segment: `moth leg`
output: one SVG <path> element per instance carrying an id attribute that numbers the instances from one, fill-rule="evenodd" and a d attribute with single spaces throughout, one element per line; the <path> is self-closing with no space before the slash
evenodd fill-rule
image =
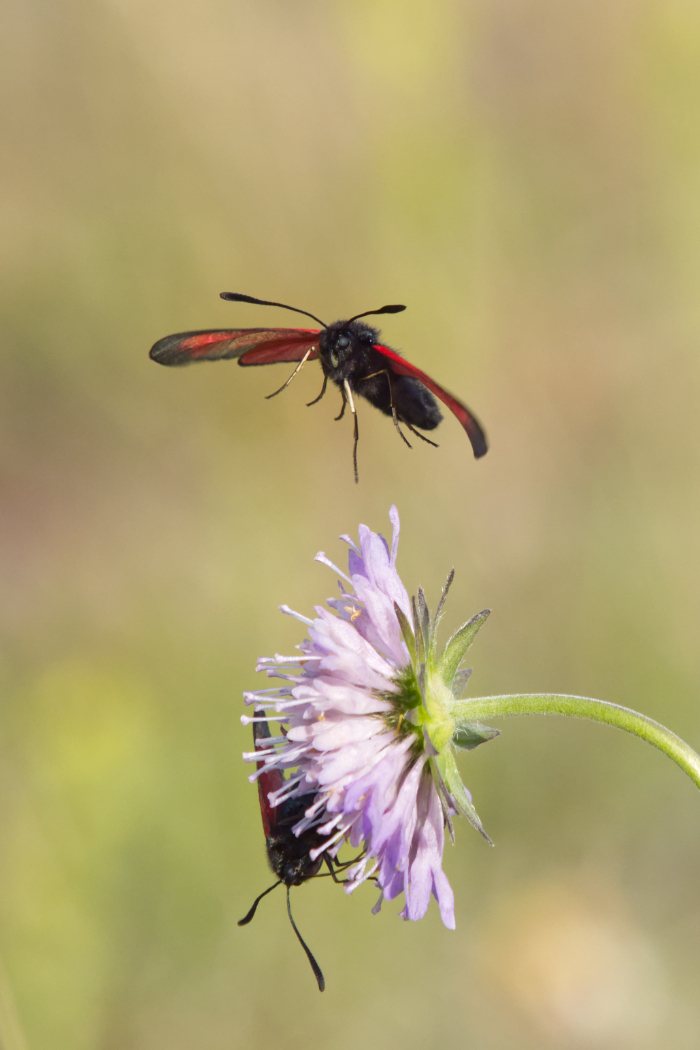
<path id="1" fill-rule="evenodd" d="M 339 415 L 335 417 L 335 421 L 338 421 L 342 419 L 344 414 L 347 402 L 347 399 L 344 387 L 341 387 L 342 401 L 342 406 Z"/>
<path id="2" fill-rule="evenodd" d="M 317 403 L 322 399 L 325 394 L 327 386 L 328 378 L 324 373 L 323 385 L 321 392 L 316 399 L 312 400 L 312 402 L 307 403 L 307 407 L 311 407 Z"/>
<path id="3" fill-rule="evenodd" d="M 351 388 L 346 378 L 343 386 L 344 394 L 350 406 L 351 412 L 354 418 L 354 435 L 353 460 L 355 483 L 359 484 L 359 478 L 357 460 L 357 451 L 359 435 L 358 419 Z M 343 410 L 345 406 L 344 401 Z"/>
<path id="4" fill-rule="evenodd" d="M 333 866 L 334 861 L 330 858 L 328 854 L 324 852 L 324 859 L 329 869 L 330 875 L 337 884 L 345 884 L 351 880 L 345 879 L 339 879 Z M 365 854 L 367 850 L 363 850 L 359 856 L 345 862 L 339 863 L 335 861 L 337 870 L 341 871 L 358 862 Z M 368 881 L 377 881 L 377 876 L 369 876 Z M 314 877 L 328 877 L 327 875 Z"/>
<path id="5" fill-rule="evenodd" d="M 325 854 L 326 862 L 334 866 L 335 871 L 342 871 L 356 864 L 366 856 L 367 848 L 365 847 L 358 855 L 349 859 L 344 861 L 340 861 L 336 858 L 331 858 L 329 854 Z"/>
<path id="6" fill-rule="evenodd" d="M 335 883 L 343 885 L 348 883 L 352 880 L 346 878 L 340 879 L 333 875 Z M 324 872 L 314 876 L 310 876 L 309 879 L 324 878 L 331 877 L 328 872 Z M 378 882 L 378 877 L 374 875 L 368 877 L 363 881 L 371 881 Z"/>
<path id="7" fill-rule="evenodd" d="M 302 368 L 308 359 L 311 353 L 313 348 L 309 348 L 306 353 L 293 372 L 282 386 L 271 394 L 266 396 L 265 399 L 269 399 L 280 393 L 290 384 L 293 379 Z"/>
<path id="8" fill-rule="evenodd" d="M 341 880 L 337 878 L 336 872 L 333 866 L 333 862 L 327 853 L 324 853 L 324 859 L 328 867 L 331 876 L 334 882 L 339 883 L 347 880 Z"/>
<path id="9" fill-rule="evenodd" d="M 406 426 L 417 436 L 422 440 L 434 447 L 437 448 L 440 446 L 438 444 L 425 437 L 418 431 L 409 423 L 405 420 L 403 420 Z"/>
<path id="10" fill-rule="evenodd" d="M 389 387 L 390 405 L 394 424 L 401 438 L 408 447 L 412 448 L 411 444 L 407 440 L 400 427 L 396 410 L 393 399 L 393 391 L 389 369 L 385 369 L 380 371 L 373 373 L 368 376 L 363 377 L 363 381 L 381 375 L 386 375 Z M 417 432 L 403 419 L 403 421 L 415 434 Z"/>

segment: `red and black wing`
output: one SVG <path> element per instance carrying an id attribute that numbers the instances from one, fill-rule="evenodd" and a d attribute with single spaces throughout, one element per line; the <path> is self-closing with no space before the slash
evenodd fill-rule
<path id="1" fill-rule="evenodd" d="M 413 377 L 419 381 L 450 409 L 464 428 L 471 443 L 475 458 L 479 458 L 486 454 L 488 447 L 484 431 L 477 419 L 465 405 L 438 385 L 431 377 L 386 346 L 374 344 L 374 348 L 391 362 L 391 369 L 395 374 Z"/>
<path id="2" fill-rule="evenodd" d="M 277 823 L 277 808 L 271 806 L 268 797 L 271 792 L 279 791 L 285 782 L 282 772 L 277 768 L 261 773 L 258 779 L 258 785 L 259 797 L 263 827 L 266 838 L 275 830 Z M 266 750 L 266 741 L 272 736 L 267 720 L 253 723 L 254 746 L 256 750 Z M 266 711 L 261 707 L 256 707 L 254 711 L 255 717 L 264 717 Z M 255 764 L 258 770 L 263 767 L 263 763 L 259 762 Z"/>
<path id="3" fill-rule="evenodd" d="M 313 349 L 318 345 L 319 330 L 252 328 L 254 329 L 209 330 L 178 333 L 165 337 L 154 344 L 149 353 L 150 359 L 165 366 L 181 366 L 196 362 L 238 358 L 241 365 L 259 365 L 280 362 L 299 362 L 310 349 L 309 359 L 313 360 L 317 356 Z"/>

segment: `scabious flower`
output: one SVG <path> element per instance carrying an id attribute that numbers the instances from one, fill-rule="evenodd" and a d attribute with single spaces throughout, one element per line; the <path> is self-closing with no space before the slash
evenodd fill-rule
<path id="1" fill-rule="evenodd" d="M 350 546 L 347 576 L 321 552 L 315 558 L 339 574 L 340 597 L 327 600 L 330 608 L 316 607 L 313 621 L 282 605 L 280 609 L 307 624 L 309 637 L 298 646 L 300 656 L 261 658 L 257 668 L 285 683 L 279 688 L 245 693 L 246 702 L 264 708 L 264 718 L 283 723 L 280 736 L 269 739 L 267 749 L 244 754 L 246 761 L 259 763 L 251 782 L 265 770 L 291 770 L 281 789 L 268 796 L 271 805 L 302 796 L 314 798 L 292 830 L 298 836 L 312 827 L 322 839 L 310 853 L 311 860 L 324 854 L 335 859 L 344 842 L 362 850 L 359 859 L 345 871 L 347 893 L 372 876 L 382 891 L 374 910 L 404 892 L 403 919 L 418 920 L 425 914 L 432 894 L 436 897 L 444 925 L 455 927 L 453 892 L 442 868 L 445 828 L 453 838 L 452 815 L 462 814 L 484 834 L 482 826 L 457 770 L 455 748 L 470 749 L 498 733 L 464 717 L 463 693 L 470 671 L 459 671 L 460 663 L 489 611 L 485 609 L 458 630 L 438 657 L 435 633 L 453 573 L 448 579 L 434 620 L 430 617 L 423 592 L 411 601 L 396 570 L 399 529 L 398 511 L 392 506 L 390 515 L 393 531 L 392 545 L 360 524 L 358 547 L 349 536 L 340 537 Z"/>

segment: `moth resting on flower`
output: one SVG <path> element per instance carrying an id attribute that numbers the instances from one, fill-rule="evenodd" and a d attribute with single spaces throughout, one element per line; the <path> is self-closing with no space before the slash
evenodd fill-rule
<path id="1" fill-rule="evenodd" d="M 625 707 L 585 697 L 551 693 L 462 698 L 470 672 L 459 666 L 489 610 L 477 614 L 455 633 L 439 656 L 435 635 L 453 574 L 449 577 L 435 616 L 431 619 L 422 590 L 411 602 L 396 570 L 399 529 L 398 512 L 391 507 L 392 547 L 365 526 L 359 526 L 359 546 L 348 536 L 341 537 L 350 545 L 348 576 L 320 553 L 315 557 L 341 576 L 340 597 L 328 600 L 331 611 L 319 606 L 313 621 L 282 605 L 281 609 L 308 626 L 309 637 L 298 646 L 300 656 L 261 658 L 257 667 L 283 683 L 278 687 L 244 694 L 247 703 L 255 705 L 255 716 L 241 721 L 253 722 L 256 750 L 243 756 L 258 766 L 250 781 L 258 779 L 270 862 L 281 881 L 289 887 L 319 876 L 322 863 L 349 894 L 370 878 L 381 890 L 375 913 L 383 902 L 404 894 L 403 918 L 417 920 L 425 914 L 432 894 L 436 897 L 444 925 L 455 927 L 453 893 L 442 868 L 445 827 L 453 838 L 452 816 L 462 814 L 485 836 L 471 799 L 457 772 L 456 750 L 473 748 L 498 734 L 480 719 L 525 714 L 552 714 L 593 720 L 632 733 L 663 751 L 700 787 L 700 756 L 674 733 L 647 717 Z M 344 842 L 361 851 L 358 856 L 341 864 L 336 858 Z M 319 967 L 294 926 L 322 990 L 325 985 Z M 271 737 L 268 723 L 280 722 L 280 735 Z M 241 923 L 249 922 L 264 891 Z"/>
<path id="2" fill-rule="evenodd" d="M 470 673 L 458 668 L 489 610 L 477 614 L 455 633 L 439 656 L 436 635 L 452 573 L 432 620 L 422 591 L 411 601 L 395 568 L 399 536 L 399 514 L 393 505 L 389 513 L 394 532 L 391 545 L 364 526 L 359 526 L 359 547 L 349 536 L 342 537 L 350 546 L 347 576 L 321 552 L 315 557 L 340 576 L 340 597 L 328 599 L 329 609 L 318 606 L 313 621 L 282 605 L 281 609 L 307 625 L 309 637 L 298 646 L 299 656 L 262 658 L 257 668 L 283 683 L 277 688 L 245 693 L 246 703 L 255 705 L 254 725 L 280 722 L 280 736 L 267 737 L 243 758 L 259 767 L 249 780 L 278 775 L 277 789 L 266 797 L 271 810 L 303 797 L 305 804 L 290 832 L 299 840 L 309 841 L 307 877 L 315 877 L 323 859 L 333 875 L 343 843 L 361 851 L 355 860 L 342 865 L 346 893 L 372 878 L 381 890 L 374 912 L 386 901 L 404 894 L 403 918 L 417 920 L 425 915 L 432 894 L 436 897 L 443 922 L 451 930 L 455 925 L 453 892 L 441 866 L 446 828 L 453 839 L 453 816 L 461 813 L 486 837 L 471 798 L 457 772 L 456 749 L 471 749 L 499 732 L 455 713 Z"/>

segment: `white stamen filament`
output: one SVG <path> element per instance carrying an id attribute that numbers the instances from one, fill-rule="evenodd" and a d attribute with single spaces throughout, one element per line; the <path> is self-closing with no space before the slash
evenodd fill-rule
<path id="1" fill-rule="evenodd" d="M 276 721 L 277 722 L 282 722 L 288 720 L 283 716 L 278 716 L 266 715 L 253 717 L 244 715 L 240 715 L 240 720 L 243 725 L 247 725 L 253 723 Z"/>
<path id="2" fill-rule="evenodd" d="M 254 783 L 262 774 L 270 772 L 271 769 L 285 769 L 297 764 L 300 752 L 289 754 L 282 752 L 276 752 L 280 757 L 278 761 L 274 762 L 268 761 L 247 778 L 250 783 Z M 254 761 L 256 756 L 248 757 L 244 756 L 244 761 Z"/>
<path id="3" fill-rule="evenodd" d="M 315 860 L 333 844 L 345 835 L 351 825 L 346 825 L 348 826 L 341 827 L 339 831 L 330 839 L 321 846 L 309 852 L 309 855 L 312 860 Z"/>
<path id="4" fill-rule="evenodd" d="M 327 802 L 329 795 L 326 793 L 319 797 L 314 804 L 306 810 L 304 818 L 294 826 L 293 831 L 297 837 L 310 827 L 320 824 L 325 818 L 325 814 L 317 815 L 319 809 L 323 808 Z"/>
<path id="5" fill-rule="evenodd" d="M 243 752 L 243 759 L 248 762 L 260 760 L 269 755 L 276 755 L 279 753 L 273 748 L 265 750 L 258 750 L 251 752 Z"/>
<path id="6" fill-rule="evenodd" d="M 315 556 L 314 561 L 324 564 L 331 569 L 352 586 L 352 580 L 329 559 L 324 552 L 320 551 Z"/>
<path id="7" fill-rule="evenodd" d="M 334 816 L 331 820 L 327 822 L 322 826 L 319 827 L 319 833 L 326 835 L 330 833 L 339 823 L 343 818 L 344 814 L 341 811 Z"/>
<path id="8" fill-rule="evenodd" d="M 350 893 L 370 878 L 379 867 L 379 861 L 375 860 L 371 867 L 363 872 L 361 870 L 368 862 L 371 858 L 365 858 L 362 863 L 348 869 L 346 875 L 349 880 L 346 885 L 346 892 Z M 353 873 L 357 870 L 357 876 Z"/>
<path id="9" fill-rule="evenodd" d="M 278 702 L 277 709 L 280 710 L 280 704 L 283 704 L 284 708 L 291 707 L 301 706 L 305 704 L 312 705 L 315 709 L 317 706 L 317 702 L 315 697 L 305 698 L 290 700 L 283 699 Z"/>
<path id="10" fill-rule="evenodd" d="M 307 830 L 321 823 L 323 817 L 317 817 L 317 818 L 308 819 L 306 818 L 294 826 L 292 830 L 295 836 L 298 837 Z"/>
<path id="11" fill-rule="evenodd" d="M 262 695 L 266 695 L 270 696 L 276 694 L 283 695 L 285 694 L 292 695 L 288 687 L 277 687 L 266 688 L 253 691 L 246 691 L 242 694 L 245 697 Z"/>
<path id="12" fill-rule="evenodd" d="M 258 659 L 258 667 L 296 665 L 315 660 L 320 660 L 323 658 L 318 655 L 285 656 L 277 654 L 273 657 L 262 657 Z"/>
<path id="13" fill-rule="evenodd" d="M 327 801 L 328 795 L 324 794 L 317 798 L 317 799 L 310 807 L 305 810 L 305 817 L 309 818 L 316 814 L 318 809 L 323 807 Z"/>
<path id="14" fill-rule="evenodd" d="M 275 678 L 292 682 L 297 685 L 304 683 L 304 677 L 286 674 L 271 668 L 263 668 L 263 669 L 269 678 Z"/>
<path id="15" fill-rule="evenodd" d="M 300 757 L 305 753 L 306 745 L 290 745 L 279 750 L 272 748 L 267 751 L 259 751 L 243 753 L 251 757 L 244 758 L 247 761 L 258 761 L 262 755 L 266 770 L 275 767 L 281 767 L 286 768 L 291 765 Z"/>
<path id="16" fill-rule="evenodd" d="M 289 796 L 293 794 L 297 786 L 303 778 L 302 774 L 285 782 L 284 786 L 277 791 L 268 793 L 268 800 L 271 806 L 276 807 Z"/>
<path id="17" fill-rule="evenodd" d="M 308 626 L 313 626 L 313 622 L 312 620 L 293 610 L 285 604 L 279 606 L 279 610 L 285 614 L 289 615 Z"/>
<path id="18" fill-rule="evenodd" d="M 354 540 L 349 536 L 349 535 L 345 534 L 338 537 L 342 540 L 348 544 L 357 554 L 361 556 L 361 552 Z"/>

